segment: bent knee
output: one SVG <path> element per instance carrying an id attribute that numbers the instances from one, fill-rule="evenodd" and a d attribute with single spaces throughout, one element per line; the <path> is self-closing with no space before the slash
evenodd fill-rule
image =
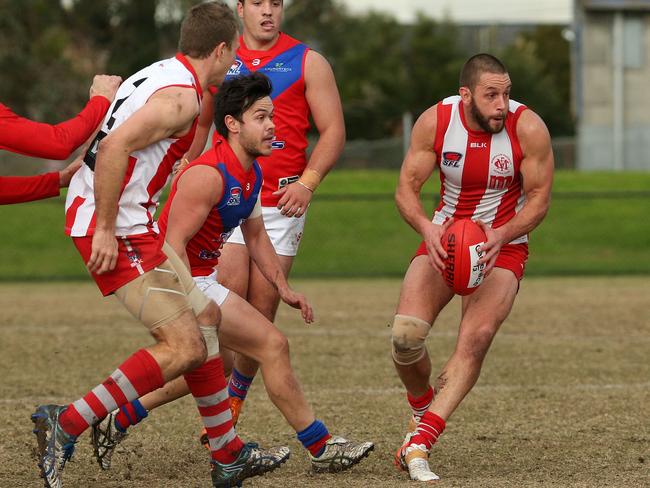
<path id="1" fill-rule="evenodd" d="M 396 364 L 405 366 L 416 363 L 426 354 L 425 341 L 431 327 L 429 323 L 416 317 L 398 314 L 394 318 L 391 334 L 392 356 Z"/>

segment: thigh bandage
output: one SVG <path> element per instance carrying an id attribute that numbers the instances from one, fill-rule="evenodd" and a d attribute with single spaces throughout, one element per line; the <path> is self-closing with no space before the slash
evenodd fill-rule
<path id="1" fill-rule="evenodd" d="M 181 284 L 183 287 L 190 303 L 195 316 L 197 316 L 202 312 L 203 312 L 210 302 L 210 299 L 204 295 L 202 291 L 198 289 L 190 272 L 180 258 L 169 244 L 165 242 L 162 249 L 178 276 Z"/>
<path id="2" fill-rule="evenodd" d="M 408 365 L 413 364 L 422 358 L 425 353 L 425 340 L 431 328 L 431 324 L 421 319 L 411 316 L 397 314 L 394 319 L 391 338 L 392 346 L 392 355 L 395 362 L 400 365 Z"/>
<path id="3" fill-rule="evenodd" d="M 115 295 L 124 305 L 135 318 L 139 320 L 151 331 L 177 318 L 185 311 L 191 308 L 186 292 L 175 270 L 168 260 L 149 271 L 141 275 L 115 291 Z"/>

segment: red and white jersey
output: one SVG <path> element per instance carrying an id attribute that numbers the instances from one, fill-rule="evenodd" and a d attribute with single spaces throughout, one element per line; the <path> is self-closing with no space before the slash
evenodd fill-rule
<path id="1" fill-rule="evenodd" d="M 509 110 L 503 130 L 496 134 L 480 131 L 474 131 L 468 128 L 463 113 L 460 96 L 450 96 L 437 104 L 437 128 L 434 144 L 434 149 L 440 169 L 441 189 L 441 201 L 434 213 L 433 223 L 442 224 L 448 218 L 480 220 L 494 228 L 502 226 L 516 215 L 524 205 L 525 197 L 522 186 L 522 179 L 519 171 L 523 155 L 516 132 L 517 121 L 521 114 L 527 107 L 513 100 L 509 101 Z M 527 242 L 529 237 L 525 235 L 511 241 L 512 244 Z"/>
<path id="2" fill-rule="evenodd" d="M 153 94 L 162 89 L 173 86 L 193 88 L 197 94 L 197 102 L 200 106 L 202 90 L 194 70 L 183 54 L 178 54 L 173 58 L 159 61 L 141 70 L 122 83 L 106 116 L 97 137 L 85 157 L 84 164 L 71 180 L 66 201 L 66 233 L 74 237 L 93 235 L 96 222 L 94 188 L 94 169 L 96 152 L 99 143 L 105 136 L 118 127 L 145 104 Z M 154 218 L 161 192 L 168 181 L 174 164 L 189 148 L 193 139 L 198 116 L 189 133 L 181 138 L 166 138 L 130 154 L 129 161 L 119 201 L 119 209 L 116 221 L 116 236 L 126 236 L 141 234 L 157 230 Z"/>

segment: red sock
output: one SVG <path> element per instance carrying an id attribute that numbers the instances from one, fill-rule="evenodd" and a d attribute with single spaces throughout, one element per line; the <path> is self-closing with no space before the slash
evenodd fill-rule
<path id="1" fill-rule="evenodd" d="M 421 397 L 416 397 L 407 392 L 407 399 L 415 417 L 421 418 L 423 414 L 427 411 L 433 400 L 434 396 L 434 390 L 430 385 L 428 389 Z"/>
<path id="2" fill-rule="evenodd" d="M 128 358 L 111 376 L 80 399 L 69 405 L 67 409 L 59 416 L 59 421 L 63 429 L 70 435 L 78 436 L 89 427 L 117 408 L 163 386 L 164 382 L 160 366 L 148 351 L 141 349 Z"/>
<path id="3" fill-rule="evenodd" d="M 188 386 L 197 403 L 200 414 L 207 431 L 212 459 L 223 464 L 229 464 L 236 460 L 244 445 L 235 432 L 233 427 L 226 381 L 224 376 L 222 359 L 218 357 L 210 360 L 200 367 L 184 375 Z"/>
<path id="4" fill-rule="evenodd" d="M 422 416 L 417 426 L 416 433 L 411 439 L 409 443 L 411 445 L 415 444 L 422 445 L 428 450 L 434 445 L 444 430 L 446 423 L 441 417 L 427 410 Z"/>

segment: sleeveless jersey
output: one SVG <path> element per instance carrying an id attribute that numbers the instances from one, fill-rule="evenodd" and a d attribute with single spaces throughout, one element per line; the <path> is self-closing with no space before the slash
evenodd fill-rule
<path id="1" fill-rule="evenodd" d="M 223 138 L 218 138 L 213 147 L 188 165 L 183 172 L 192 167 L 202 165 L 213 167 L 222 175 L 223 189 L 220 200 L 210 211 L 203 225 L 188 243 L 186 248 L 191 270 L 193 276 L 206 276 L 211 274 L 218 262 L 221 247 L 236 227 L 249 217 L 259 197 L 262 185 L 262 171 L 257 161 L 246 172 L 229 145 Z M 176 179 L 173 184 L 169 198 L 163 209 L 158 223 L 162 234 L 166 232 L 170 208 L 176 193 Z"/>
<path id="2" fill-rule="evenodd" d="M 237 59 L 227 74 L 226 79 L 258 71 L 264 74 L 271 80 L 273 87 L 271 97 L 274 103 L 275 140 L 273 142 L 273 151 L 270 156 L 258 158 L 264 174 L 264 182 L 261 202 L 263 206 L 276 206 L 280 198 L 271 194 L 292 182 L 296 181 L 306 166 L 307 132 L 310 126 L 309 121 L 310 110 L 305 95 L 304 67 L 308 46 L 281 32 L 279 38 L 271 49 L 264 51 L 251 50 L 246 47 L 243 37 L 240 38 L 240 47 L 237 51 Z"/>
<path id="3" fill-rule="evenodd" d="M 437 108 L 437 129 L 435 137 L 434 148 L 440 169 L 441 189 L 441 201 L 434 213 L 433 220 L 434 224 L 442 224 L 448 218 L 480 220 L 494 228 L 502 226 L 516 215 L 524 205 L 525 199 L 520 171 L 520 167 L 523 155 L 516 132 L 517 122 L 521 114 L 527 107 L 513 100 L 509 101 L 509 112 L 506 118 L 503 130 L 496 134 L 469 129 L 466 123 L 459 96 L 451 96 L 438 103 Z M 524 235 L 512 241 L 511 244 L 528 242 L 528 236 Z"/>
<path id="4" fill-rule="evenodd" d="M 97 149 L 99 142 L 145 104 L 152 95 L 163 88 L 174 86 L 194 88 L 200 105 L 202 90 L 193 68 L 181 53 L 175 57 L 157 62 L 141 70 L 122 83 L 109 109 L 99 133 L 84 158 L 84 164 L 71 180 L 66 201 L 66 233 L 74 237 L 87 236 L 94 234 L 96 220 L 94 190 L 94 168 Z M 188 150 L 193 139 L 198 116 L 189 133 L 181 138 L 167 138 L 130 154 L 128 166 L 122 186 L 116 223 L 116 235 L 123 236 L 141 234 L 157 230 L 153 219 L 161 192 L 168 180 L 174 163 Z"/>

